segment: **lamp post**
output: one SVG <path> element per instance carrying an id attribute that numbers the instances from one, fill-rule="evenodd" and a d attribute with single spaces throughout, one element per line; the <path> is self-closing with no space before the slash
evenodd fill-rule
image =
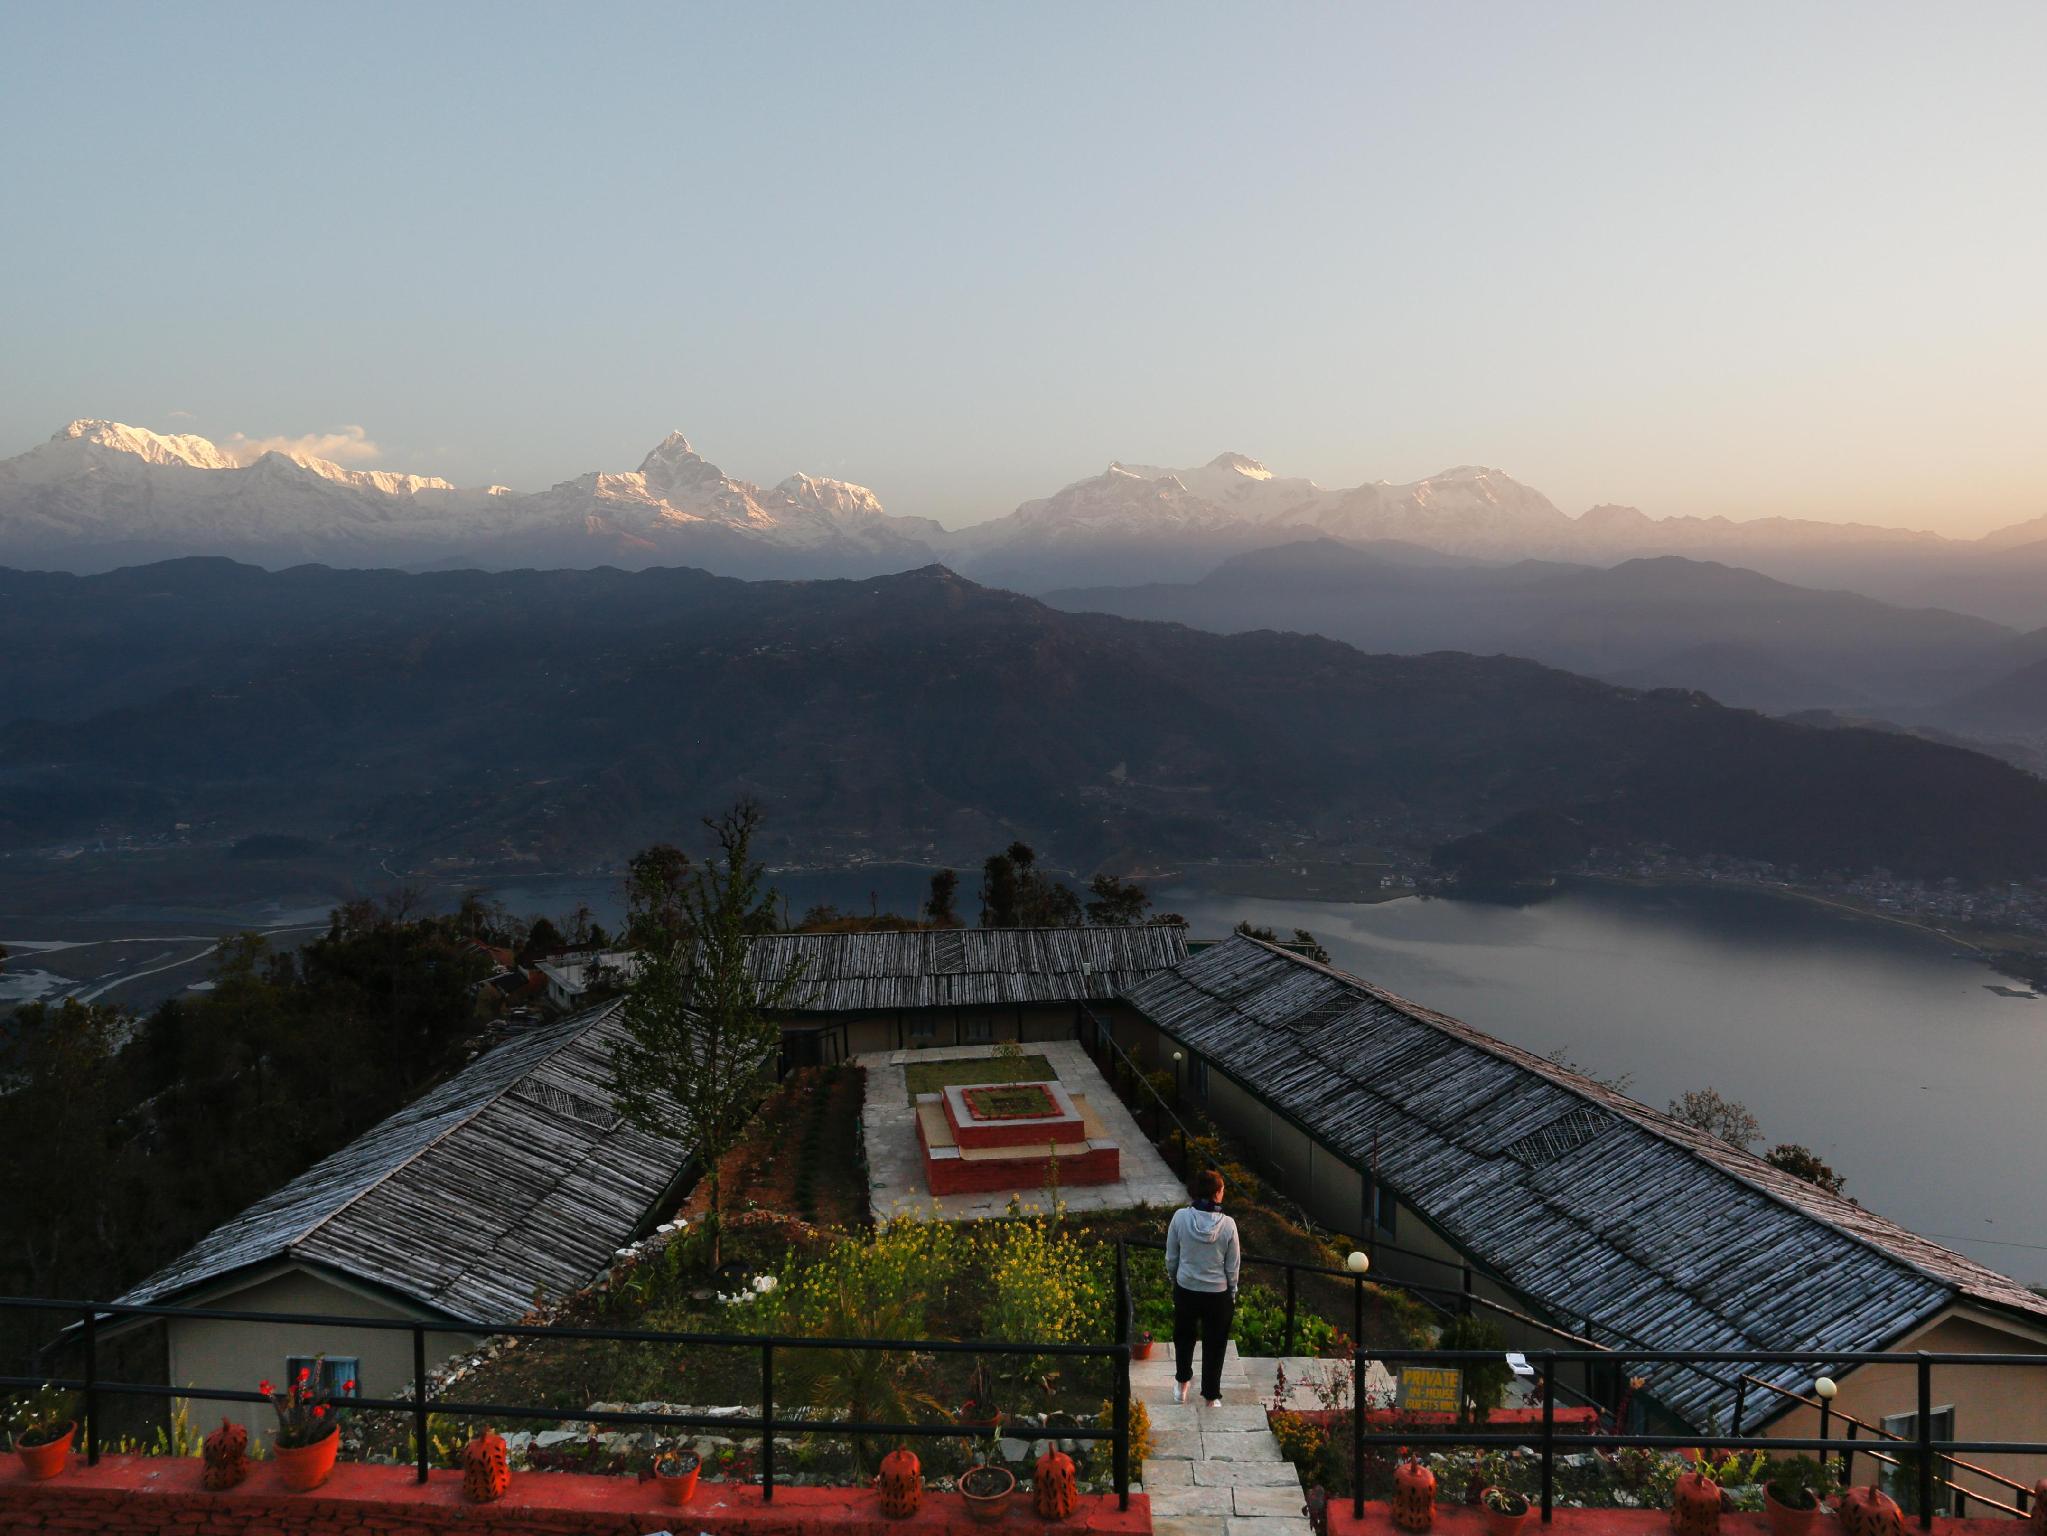
<path id="1" fill-rule="evenodd" d="M 1832 1402 L 1838 1390 L 1838 1384 L 1829 1376 L 1820 1376 L 1813 1382 L 1813 1391 L 1820 1401 L 1818 1438 L 1823 1442 L 1829 1440 L 1831 1408 Z M 1824 1467 L 1829 1458 L 1824 1443 L 1818 1459 Z"/>
<path id="2" fill-rule="evenodd" d="M 1364 1327 L 1364 1278 L 1370 1267 L 1369 1255 L 1360 1250 L 1353 1250 L 1346 1256 L 1345 1267 L 1353 1278 L 1354 1299 L 1353 1312 L 1353 1349 L 1362 1348 Z M 1360 1415 L 1364 1410 L 1364 1374 L 1361 1366 L 1355 1383 L 1356 1409 Z M 1374 1333 L 1379 1333 L 1378 1322 L 1379 1297 L 1375 1288 L 1374 1295 Z"/>

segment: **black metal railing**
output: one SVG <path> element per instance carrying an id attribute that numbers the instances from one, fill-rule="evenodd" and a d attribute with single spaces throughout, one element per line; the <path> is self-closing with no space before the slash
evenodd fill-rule
<path id="1" fill-rule="evenodd" d="M 0 1375 L 0 1388 L 49 1386 L 82 1394 L 82 1440 L 88 1465 L 100 1460 L 100 1400 L 107 1395 L 268 1405 L 262 1392 L 233 1389 L 108 1381 L 99 1374 L 100 1324 L 110 1319 L 160 1319 L 410 1333 L 415 1376 L 411 1398 L 348 1397 L 351 1411 L 387 1411 L 412 1417 L 418 1481 L 427 1482 L 431 1461 L 430 1415 L 438 1413 L 488 1420 L 575 1420 L 592 1424 L 717 1430 L 724 1434 L 759 1434 L 762 1500 L 775 1495 L 775 1436 L 819 1433 L 900 1438 L 958 1438 L 978 1431 L 960 1423 L 904 1423 L 775 1415 L 775 1359 L 778 1352 L 816 1350 L 1106 1359 L 1114 1365 L 1111 1428 L 1061 1427 L 1060 1438 L 1112 1443 L 1114 1491 L 1123 1510 L 1129 1502 L 1129 1297 L 1126 1268 L 1119 1252 L 1117 1267 L 1117 1340 L 1097 1344 L 971 1340 L 839 1338 L 497 1323 L 452 1318 L 432 1321 L 29 1298 L 0 1297 L 0 1310 L 50 1312 L 75 1316 L 82 1371 L 74 1377 Z M 436 1399 L 429 1390 L 427 1336 L 464 1335 L 750 1350 L 760 1353 L 762 1409 L 756 1417 L 583 1409 Z"/>
<path id="2" fill-rule="evenodd" d="M 1518 1431 L 1518 1426 L 1432 1430 L 1409 1425 L 1367 1432 L 1364 1387 L 1368 1363 L 1458 1365 L 1499 1361 L 1498 1350 L 1393 1350 L 1361 1348 L 1354 1352 L 1351 1463 L 1354 1514 L 1364 1515 L 1366 1448 L 1395 1451 L 1420 1446 L 1519 1445 L 1540 1452 L 1540 1508 L 1544 1524 L 1552 1519 L 1558 1453 L 1610 1449 L 1799 1451 L 1823 1457 L 1845 1450 L 1843 1440 L 1830 1437 L 1750 1436 L 1714 1432 L 1677 1434 L 1559 1433 L 1555 1422 L 1557 1367 L 1579 1362 L 1685 1366 L 1786 1364 L 1810 1369 L 1814 1354 L 1763 1351 L 1561 1350 L 1528 1351 L 1525 1358 L 1540 1377 L 1541 1417 L 1537 1431 Z M 1932 1375 L 1935 1366 L 2047 1368 L 2047 1355 L 1871 1351 L 1828 1354 L 1824 1362 L 1834 1370 L 1883 1365 L 1912 1367 L 1916 1376 L 1917 1436 L 1900 1441 L 1910 1449 L 1917 1515 L 1923 1529 L 1932 1529 L 1936 1485 L 1956 1486 L 1936 1473 L 1937 1462 L 1952 1465 L 1957 1454 L 2047 1455 L 2047 1442 L 1934 1438 Z"/>
<path id="3" fill-rule="evenodd" d="M 1821 1437 L 1827 1439 L 1832 1422 L 1838 1419 L 1847 1431 L 1841 1444 L 1838 1480 L 1844 1487 L 1852 1482 L 1854 1460 L 1859 1450 L 1875 1463 L 1901 1473 L 1911 1470 L 1909 1462 L 1878 1447 L 1885 1445 L 1914 1447 L 1913 1437 L 1870 1423 L 1834 1406 L 1830 1399 L 1807 1395 L 1749 1375 L 1744 1379 L 1752 1386 L 1817 1413 Z M 2018 1519 L 2027 1516 L 2033 1491 L 2026 1483 L 1995 1470 L 1950 1454 L 1942 1454 L 1937 1458 L 1948 1471 L 1940 1478 L 1954 1497 L 1953 1514 L 1961 1516 L 1971 1500 Z M 2001 1487 L 2013 1495 L 2011 1504 L 1958 1483 L 1953 1474 L 1964 1473 Z M 1857 1445 L 1857 1436 L 1866 1430 L 1875 1444 Z"/>

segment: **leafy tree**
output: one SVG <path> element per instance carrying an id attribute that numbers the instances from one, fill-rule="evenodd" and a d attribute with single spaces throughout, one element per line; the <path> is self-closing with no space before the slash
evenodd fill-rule
<path id="1" fill-rule="evenodd" d="M 686 897 L 693 865 L 687 854 L 670 844 L 657 844 L 638 853 L 629 862 L 626 889 L 628 915 L 624 938 L 630 947 L 643 950 L 674 944 L 690 931 Z"/>
<path id="2" fill-rule="evenodd" d="M 1273 927 L 1254 925 L 1247 919 L 1239 921 L 1234 931 L 1239 934 L 1276 944 L 1285 944 L 1309 958 L 1326 965 L 1332 963 L 1331 954 L 1308 929 L 1296 928 L 1290 940 L 1281 940 Z"/>
<path id="3" fill-rule="evenodd" d="M 559 952 L 568 946 L 565 938 L 553 922 L 544 915 L 534 919 L 519 957 L 522 963 L 531 963 Z"/>
<path id="4" fill-rule="evenodd" d="M 1782 1143 L 1771 1148 L 1765 1155 L 1766 1161 L 1783 1172 L 1815 1185 L 1831 1194 L 1842 1195 L 1845 1189 L 1845 1178 L 1834 1170 L 1814 1152 L 1800 1144 Z"/>
<path id="5" fill-rule="evenodd" d="M 931 876 L 929 894 L 924 906 L 924 915 L 933 926 L 958 927 L 959 921 L 955 907 L 959 881 L 957 873 L 949 868 L 933 872 Z"/>
<path id="6" fill-rule="evenodd" d="M 1681 1122 L 1719 1138 L 1742 1150 L 1748 1150 L 1761 1134 L 1760 1122 L 1745 1106 L 1720 1094 L 1716 1089 L 1709 1087 L 1687 1092 L 1668 1106 L 1668 1114 Z"/>
<path id="7" fill-rule="evenodd" d="M 769 983 L 757 979 L 751 961 L 751 940 L 775 929 L 776 896 L 751 852 L 761 813 L 753 802 L 743 802 L 716 819 L 706 819 L 719 849 L 714 860 L 689 870 L 675 888 L 677 936 L 642 950 L 640 967 L 626 993 L 621 1017 L 626 1035 L 613 1052 L 611 1090 L 620 1113 L 639 1128 L 690 1147 L 705 1169 L 712 1267 L 721 1264 L 722 1162 L 752 1118 L 781 1035 L 774 1013 L 788 1005 L 801 981 L 800 967 Z"/>
<path id="8" fill-rule="evenodd" d="M 9 1192 L 5 1237 L 30 1295 L 72 1295 L 102 1272 L 106 1255 L 116 1250 L 119 1234 L 111 1175 L 117 1143 L 117 1102 L 112 1091 L 119 1050 L 118 1016 L 108 1009 L 68 1000 L 54 1008 L 39 1003 L 23 1008 L 0 1035 L 0 1078 L 10 1085 L 0 1123 L 0 1165 L 18 1171 Z"/>
<path id="9" fill-rule="evenodd" d="M 1090 884 L 1091 900 L 1086 903 L 1085 909 L 1088 921 L 1094 925 L 1121 927 L 1134 925 L 1142 922 L 1151 905 L 1150 898 L 1142 886 L 1107 873 L 1096 874 Z"/>
<path id="10" fill-rule="evenodd" d="M 1511 1371 L 1504 1358 L 1506 1343 L 1504 1332 L 1496 1319 L 1474 1315 L 1452 1317 L 1443 1327 L 1437 1347 L 1447 1350 L 1485 1350 L 1501 1352 L 1498 1359 L 1462 1362 L 1465 1397 L 1475 1404 L 1480 1421 L 1502 1404 Z"/>
<path id="11" fill-rule="evenodd" d="M 1037 927 L 1077 925 L 1081 919 L 1081 902 L 1067 886 L 1052 879 L 1037 868 L 1035 851 L 1020 841 L 984 861 L 981 926 L 988 927 Z"/>

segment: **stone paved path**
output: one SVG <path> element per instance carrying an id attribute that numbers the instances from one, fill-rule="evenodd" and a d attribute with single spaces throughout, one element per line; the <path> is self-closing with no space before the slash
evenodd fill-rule
<path id="1" fill-rule="evenodd" d="M 1150 1500 L 1155 1536 L 1309 1536 L 1304 1494 L 1295 1468 L 1284 1460 L 1234 1342 L 1228 1348 L 1223 1376 L 1223 1406 L 1173 1403 L 1173 1368 L 1170 1345 L 1160 1344 L 1151 1360 L 1132 1362 L 1132 1395 L 1146 1404 L 1151 1420 L 1151 1453 L 1142 1467 L 1142 1484 Z M 1199 1356 L 1195 1363 L 1198 1390 Z"/>

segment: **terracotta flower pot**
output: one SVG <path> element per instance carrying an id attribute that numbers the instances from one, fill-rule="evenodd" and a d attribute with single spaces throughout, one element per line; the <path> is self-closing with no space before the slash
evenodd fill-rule
<path id="1" fill-rule="evenodd" d="M 1489 1536 L 1517 1536 L 1528 1523 L 1533 1513 L 1533 1505 L 1524 1498 L 1519 1513 L 1507 1513 L 1493 1507 L 1488 1497 L 1497 1490 L 1489 1488 L 1482 1492 L 1480 1502 Z"/>
<path id="2" fill-rule="evenodd" d="M 700 1459 L 692 1453 L 681 1458 L 688 1464 L 679 1470 L 671 1470 L 664 1464 L 656 1465 L 656 1481 L 665 1503 L 672 1507 L 681 1507 L 689 1501 L 696 1489 L 701 1468 Z"/>
<path id="3" fill-rule="evenodd" d="M 1774 1536 L 1808 1536 L 1821 1511 L 1818 1499 L 1808 1508 L 1796 1508 L 1780 1501 L 1772 1488 L 1766 1485 L 1764 1491 L 1765 1508 Z"/>
<path id="4" fill-rule="evenodd" d="M 24 1445 L 17 1436 L 16 1450 L 28 1477 L 33 1480 L 44 1480 L 55 1477 L 63 1471 L 68 1463 L 76 1430 L 75 1421 L 64 1425 L 59 1435 L 39 1445 Z"/>
<path id="5" fill-rule="evenodd" d="M 1152 1334 L 1146 1332 L 1132 1347 L 1132 1360 L 1149 1360 L 1153 1354 L 1155 1341 Z"/>
<path id="6" fill-rule="evenodd" d="M 1003 1466 L 982 1465 L 970 1469 L 959 1478 L 958 1490 L 972 1519 L 980 1523 L 991 1524 L 1001 1520 L 1005 1515 L 1016 1486 L 1015 1474 Z"/>
<path id="7" fill-rule="evenodd" d="M 297 1447 L 274 1445 L 273 1449 L 280 1476 L 286 1487 L 293 1491 L 308 1491 L 321 1485 L 331 1473 L 336 1462 L 340 1440 L 338 1424 L 330 1428 L 325 1436 L 309 1445 Z"/>
<path id="8" fill-rule="evenodd" d="M 921 1506 L 923 1491 L 920 1460 L 905 1447 L 899 1447 L 882 1458 L 876 1484 L 882 1513 L 891 1518 L 907 1518 L 915 1514 Z"/>

